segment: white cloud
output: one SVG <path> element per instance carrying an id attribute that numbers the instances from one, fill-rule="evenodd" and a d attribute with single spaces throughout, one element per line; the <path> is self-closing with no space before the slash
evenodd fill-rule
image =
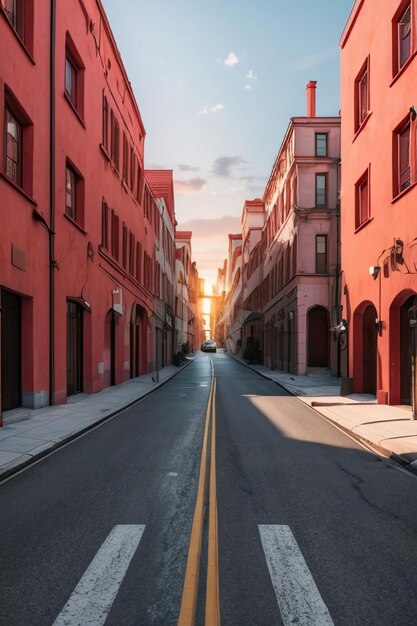
<path id="1" fill-rule="evenodd" d="M 248 73 L 245 77 L 246 79 L 255 81 L 258 78 L 257 75 L 254 75 L 253 71 L 250 69 Z"/>
<path id="2" fill-rule="evenodd" d="M 226 59 L 224 60 L 224 64 L 227 66 L 232 67 L 240 62 L 239 61 L 239 60 L 235 53 L 232 50 L 228 55 Z"/>
<path id="3" fill-rule="evenodd" d="M 210 113 L 215 113 L 219 111 L 224 109 L 224 105 L 219 103 L 211 107 L 207 104 L 204 105 L 201 111 L 198 112 L 198 115 L 204 115 Z"/>
<path id="4" fill-rule="evenodd" d="M 244 87 L 245 90 L 250 90 L 252 89 L 252 85 L 250 84 L 245 84 Z"/>

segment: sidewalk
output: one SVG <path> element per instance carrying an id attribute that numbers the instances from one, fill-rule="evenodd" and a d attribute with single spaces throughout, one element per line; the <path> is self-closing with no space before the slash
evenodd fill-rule
<path id="1" fill-rule="evenodd" d="M 56 448 L 124 409 L 155 390 L 181 371 L 192 362 L 195 357 L 187 357 L 185 365 L 179 367 L 169 366 L 159 371 L 159 382 L 156 382 L 156 372 L 141 376 L 93 394 L 78 394 L 69 398 L 67 404 L 45 407 L 37 410 L 19 409 L 3 413 L 4 426 L 0 430 L 0 479 L 15 472 Z"/>
<path id="2" fill-rule="evenodd" d="M 366 394 L 353 394 L 346 397 L 340 396 L 340 379 L 328 375 L 298 376 L 277 370 L 272 370 L 262 365 L 248 365 L 241 356 L 230 355 L 263 376 L 277 383 L 327 419 L 352 436 L 375 449 L 385 456 L 391 457 L 398 461 L 417 473 L 417 420 L 412 420 L 411 408 L 406 406 L 392 406 L 377 404 L 374 396 Z"/>

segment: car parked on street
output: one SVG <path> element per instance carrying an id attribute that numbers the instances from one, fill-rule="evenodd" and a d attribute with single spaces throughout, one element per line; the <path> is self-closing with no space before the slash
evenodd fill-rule
<path id="1" fill-rule="evenodd" d="M 201 344 L 201 351 L 206 352 L 213 352 L 215 353 L 217 349 L 216 344 L 217 343 L 213 340 L 207 340 Z"/>

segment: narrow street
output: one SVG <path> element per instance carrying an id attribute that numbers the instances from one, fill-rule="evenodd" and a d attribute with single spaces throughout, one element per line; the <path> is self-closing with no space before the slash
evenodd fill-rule
<path id="1" fill-rule="evenodd" d="M 266 380 L 220 351 L 210 357 L 202 355 L 164 386 L 123 413 L 0 485 L 0 558 L 1 562 L 0 623 L 5 626 L 99 625 L 174 625 L 178 623 L 198 484 L 201 450 L 213 370 L 216 381 L 215 397 L 220 623 L 232 626 L 290 624 L 390 625 L 414 623 L 417 607 L 413 586 L 417 573 L 415 549 L 417 531 L 416 478 L 392 462 L 373 455 L 277 385 Z M 197 624 L 209 623 L 204 618 L 204 586 L 206 565 L 206 527 L 202 546 Z M 209 507 L 205 506 L 205 520 L 209 522 Z"/>

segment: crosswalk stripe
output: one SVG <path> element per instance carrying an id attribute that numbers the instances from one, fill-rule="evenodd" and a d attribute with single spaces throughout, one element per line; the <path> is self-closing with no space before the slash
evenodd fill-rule
<path id="1" fill-rule="evenodd" d="M 102 626 L 105 621 L 120 587 L 131 560 L 138 546 L 145 529 L 145 525 L 117 525 L 112 530 L 75 588 L 68 601 L 54 622 L 53 626 Z"/>
<path id="2" fill-rule="evenodd" d="M 259 530 L 264 551 L 284 626 L 296 624 L 300 626 L 333 626 L 333 621 L 323 600 L 290 528 L 285 525 L 259 525 Z"/>

